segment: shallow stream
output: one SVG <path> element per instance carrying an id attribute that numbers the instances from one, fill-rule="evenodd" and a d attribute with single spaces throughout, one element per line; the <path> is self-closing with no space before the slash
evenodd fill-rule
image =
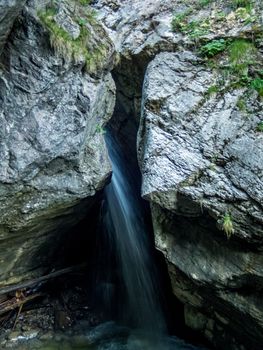
<path id="1" fill-rule="evenodd" d="M 158 338 L 151 334 L 146 335 L 138 331 L 131 331 L 130 329 L 120 326 L 113 322 L 107 322 L 93 328 L 85 331 L 85 324 L 80 325 L 67 335 L 67 333 L 47 334 L 40 337 L 36 336 L 32 339 L 27 339 L 31 337 L 22 336 L 18 337 L 12 341 L 7 343 L 6 348 L 10 348 L 16 350 L 81 350 L 154 350 L 201 350 L 201 349 L 186 343 L 178 338 L 174 337 L 166 337 Z"/>

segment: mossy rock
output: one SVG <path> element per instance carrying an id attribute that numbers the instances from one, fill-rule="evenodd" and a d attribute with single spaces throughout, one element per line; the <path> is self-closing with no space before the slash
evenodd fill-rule
<path id="1" fill-rule="evenodd" d="M 68 62 L 72 62 L 73 64 L 82 65 L 89 74 L 99 76 L 105 71 L 109 71 L 114 63 L 114 46 L 103 28 L 96 19 L 96 14 L 88 5 L 89 1 L 77 1 L 67 0 L 65 1 L 52 1 L 44 8 L 39 9 L 38 16 L 46 29 L 48 30 L 50 38 L 50 43 L 56 54 L 64 59 Z"/>

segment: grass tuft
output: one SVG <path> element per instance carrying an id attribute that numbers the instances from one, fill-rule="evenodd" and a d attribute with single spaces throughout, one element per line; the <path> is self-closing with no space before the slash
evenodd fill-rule
<path id="1" fill-rule="evenodd" d="M 223 230 L 224 230 L 226 234 L 228 239 L 230 239 L 230 238 L 234 232 L 234 229 L 232 219 L 230 214 L 228 213 L 226 213 L 223 218 Z"/>
<path id="2" fill-rule="evenodd" d="M 86 70 L 91 73 L 95 73 L 102 61 L 104 56 L 106 55 L 104 44 L 94 44 L 94 40 L 92 40 L 88 25 L 96 25 L 96 22 L 94 18 L 94 13 L 90 11 L 86 11 L 80 16 L 75 13 L 72 15 L 73 20 L 79 25 L 80 33 L 78 37 L 74 38 L 65 30 L 58 25 L 55 19 L 55 16 L 57 12 L 55 5 L 52 7 L 38 13 L 39 17 L 44 25 L 46 26 L 50 34 L 50 42 L 56 54 L 66 60 L 75 62 L 76 63 L 80 63 L 84 62 Z M 83 0 L 79 0 L 80 5 L 88 5 L 90 1 Z"/>
<path id="3" fill-rule="evenodd" d="M 256 53 L 257 51 L 253 43 L 247 40 L 243 39 L 237 39 L 230 43 L 230 44 L 228 48 L 229 57 L 229 61 L 231 65 L 232 70 L 239 75 L 247 75 L 248 73 L 248 69 L 249 65 L 254 64 L 255 62 Z"/>

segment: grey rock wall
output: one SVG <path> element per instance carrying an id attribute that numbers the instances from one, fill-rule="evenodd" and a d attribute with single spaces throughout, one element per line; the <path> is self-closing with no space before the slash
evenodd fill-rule
<path id="1" fill-rule="evenodd" d="M 263 167 L 263 134 L 257 130 L 257 125 L 262 119 L 262 102 L 256 91 L 250 91 L 247 105 L 249 117 L 237 108 L 239 97 L 244 96 L 245 88 L 230 89 L 223 93 L 207 94 L 209 87 L 214 85 L 218 73 L 205 67 L 197 57 L 190 52 L 185 51 L 178 53 L 160 53 L 149 65 L 144 79 L 142 112 L 138 137 L 138 156 L 143 178 L 142 195 L 151 202 L 156 245 L 166 258 L 175 295 L 186 305 L 185 318 L 187 324 L 203 333 L 218 347 L 223 348 L 227 342 L 231 343 L 230 348 L 236 349 L 253 345 L 253 349 L 260 349 L 262 342 L 262 333 L 263 305 L 260 296 L 263 286 L 262 263 L 263 213 L 262 209 L 263 193 L 262 171 Z M 230 212 L 233 231 L 229 240 L 224 229 L 224 220 Z M 230 341 L 227 335 L 229 331 L 240 342 L 238 346 L 234 340 Z M 199 324 L 200 316 L 203 321 Z"/>
<path id="2" fill-rule="evenodd" d="M 83 63 L 69 61 L 56 54 L 50 45 L 49 33 L 38 17 L 35 8 L 27 7 L 15 23 L 1 58 L 0 83 L 0 118 L 1 122 L 0 139 L 0 261 L 0 285 L 7 284 L 43 273 L 46 267 L 50 268 L 56 249 L 59 249 L 59 240 L 62 234 L 85 215 L 85 209 L 92 205 L 92 198 L 106 183 L 111 173 L 111 169 L 104 142 L 103 127 L 112 114 L 115 102 L 115 83 L 105 68 L 99 73 L 100 78 L 92 77 L 83 69 Z M 106 58 L 112 57 L 108 64 L 110 68 L 113 58 L 111 51 Z M 110 41 L 104 33 L 104 40 Z"/>
<path id="3" fill-rule="evenodd" d="M 244 238 L 248 241 L 262 243 L 262 229 L 263 219 L 262 214 L 263 192 L 262 172 L 263 164 L 263 134 L 256 129 L 262 117 L 262 104 L 256 91 L 252 92 L 247 102 L 249 111 L 249 117 L 240 112 L 237 106 L 237 102 L 244 93 L 244 89 L 236 89 L 208 96 L 206 93 L 216 80 L 216 73 L 204 67 L 192 53 L 187 52 L 179 53 L 160 53 L 149 66 L 144 80 L 143 111 L 139 133 L 138 149 L 143 177 L 142 193 L 144 197 L 178 214 L 189 216 L 196 216 L 206 209 L 220 223 L 227 212 L 231 213 L 234 227 L 234 235 Z"/>
<path id="4" fill-rule="evenodd" d="M 106 29 L 113 40 L 120 55 L 120 63 L 115 70 L 118 95 L 118 106 L 121 117 L 114 124 L 119 134 L 124 135 L 132 129 L 131 125 L 139 121 L 138 144 L 138 157 L 142 175 L 142 196 L 151 202 L 156 245 L 166 258 L 174 293 L 185 305 L 185 323 L 205 335 L 218 349 L 262 349 L 262 267 L 263 219 L 262 205 L 263 182 L 263 137 L 256 127 L 263 120 L 261 99 L 255 90 L 251 90 L 248 83 L 236 89 L 230 86 L 231 82 L 216 68 L 207 64 L 198 54 L 198 46 L 205 42 L 220 38 L 231 40 L 239 38 L 252 38 L 262 30 L 262 6 L 259 1 L 254 1 L 251 13 L 235 8 L 233 2 L 223 1 L 202 5 L 200 1 L 99 1 L 94 2 Z M 196 28 L 172 31 L 172 19 L 174 14 L 183 14 L 190 8 L 187 18 L 181 17 L 181 24 L 199 23 Z M 228 214 L 231 218 L 232 234 L 228 240 L 224 227 Z M 262 67 L 262 44 L 258 43 L 257 67 Z M 224 58 L 217 60 L 217 68 L 224 68 L 228 64 Z M 242 111 L 240 100 L 245 106 Z"/>
<path id="5" fill-rule="evenodd" d="M 0 6 L 0 24 L 1 22 L 0 29 L 0 54 L 13 25 L 14 21 L 18 15 L 21 11 L 26 1 L 27 0 L 2 0 Z"/>
<path id="6" fill-rule="evenodd" d="M 228 78 L 217 92 L 212 89 L 223 78 L 219 70 L 208 66 L 196 53 L 197 41 L 218 38 L 254 38 L 254 33 L 260 31 L 259 23 L 255 19 L 260 12 L 260 3 L 255 0 L 250 18 L 242 19 L 242 13 L 231 11 L 231 2 L 223 1 L 200 7 L 200 1 L 160 1 L 100 0 L 92 2 L 97 11 L 96 24 L 83 23 L 82 9 L 76 10 L 72 0 L 55 1 L 59 7 L 54 21 L 73 38 L 77 38 L 84 24 L 90 35 L 88 49 L 98 48 L 98 57 L 85 68 L 85 57 L 79 55 L 75 60 L 59 52 L 60 42 L 50 42 L 50 31 L 39 17 L 39 10 L 43 11 L 50 1 L 29 0 L 25 8 L 25 1 L 2 1 L 0 5 L 0 114 L 1 123 L 0 138 L 0 286 L 44 273 L 56 253 L 65 230 L 77 222 L 92 204 L 96 193 L 108 180 L 111 171 L 103 138 L 103 127 L 112 115 L 115 99 L 115 87 L 109 71 L 115 66 L 113 74 L 117 84 L 118 103 L 116 110 L 118 117 L 112 124 L 129 148 L 133 141 L 135 127 L 140 124 L 138 135 L 138 157 L 143 178 L 142 195 L 151 203 L 156 245 L 166 259 L 174 294 L 185 304 L 185 324 L 203 333 L 217 348 L 240 349 L 262 349 L 263 309 L 262 299 L 263 197 L 263 134 L 256 128 L 262 120 L 262 100 L 256 91 L 246 87 L 230 88 Z M 186 32 L 171 30 L 173 12 L 182 13 L 190 6 L 193 10 L 189 20 L 200 21 L 208 18 L 210 29 L 197 40 Z M 231 238 L 227 238 L 223 222 L 231 215 Z M 246 104 L 245 110 L 240 108 L 240 99 Z M 262 60 L 257 59 L 258 69 L 262 69 Z M 116 66 L 115 52 L 119 55 L 119 64 Z M 263 44 L 258 43 L 260 58 Z M 227 14 L 223 20 L 219 15 L 223 11 Z M 227 63 L 222 59 L 220 65 Z"/>

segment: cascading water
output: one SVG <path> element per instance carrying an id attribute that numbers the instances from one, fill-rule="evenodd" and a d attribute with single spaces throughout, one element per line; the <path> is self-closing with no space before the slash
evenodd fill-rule
<path id="1" fill-rule="evenodd" d="M 104 218 L 104 225 L 110 240 L 114 242 L 117 258 L 117 262 L 120 282 L 123 286 L 123 300 L 124 298 L 123 312 L 127 322 L 132 326 L 156 335 L 160 334 L 164 331 L 165 325 L 160 306 L 159 295 L 159 289 L 156 282 L 155 270 L 151 252 L 151 246 L 143 216 L 143 209 L 137 194 L 134 176 L 129 170 L 129 168 L 121 153 L 120 148 L 115 140 L 108 135 L 106 139 L 113 170 L 111 182 L 107 187 L 105 191 L 107 208 Z"/>
<path id="2" fill-rule="evenodd" d="M 77 325 L 67 333 L 55 335 L 50 339 L 26 339 L 26 349 L 53 350 L 71 349 L 77 350 L 193 350 L 201 349 L 188 344 L 176 337 L 168 337 L 165 333 L 165 324 L 159 301 L 159 289 L 156 280 L 155 269 L 152 254 L 153 247 L 144 222 L 144 209 L 141 203 L 136 184 L 137 175 L 128 170 L 129 168 L 121 153 L 118 145 L 113 139 L 108 137 L 107 143 L 112 163 L 113 173 L 111 182 L 105 190 L 105 203 L 101 222 L 104 234 L 102 235 L 96 255 L 100 255 L 99 260 L 103 265 L 96 265 L 102 274 L 97 280 L 96 286 L 101 290 L 96 292 L 96 296 L 104 294 L 104 302 L 103 309 L 111 304 L 110 316 L 116 316 L 116 305 L 122 310 L 121 325 L 111 321 L 103 323 L 95 327 L 89 327 L 86 323 Z M 25 349 L 24 343 L 11 347 L 15 350 L 21 350 Z"/>
<path id="3" fill-rule="evenodd" d="M 106 140 L 113 171 L 111 182 L 105 189 L 105 200 L 101 222 L 104 234 L 98 251 L 102 253 L 104 262 L 104 283 L 98 283 L 102 286 L 104 297 L 104 307 L 110 304 L 118 304 L 122 322 L 134 330 L 124 345 L 120 346 L 113 342 L 109 344 L 109 349 L 120 350 L 169 350 L 198 349 L 175 337 L 168 337 L 166 333 L 166 326 L 160 302 L 160 288 L 158 284 L 157 272 L 154 265 L 153 252 L 154 247 L 146 225 L 144 221 L 145 211 L 139 193 L 138 179 L 139 175 L 134 173 L 123 154 L 118 143 L 111 135 L 107 134 Z M 118 290 L 114 292 L 114 283 L 116 288 L 116 284 Z M 113 260 L 113 265 L 109 262 Z M 102 249 L 101 244 L 104 244 Z"/>

